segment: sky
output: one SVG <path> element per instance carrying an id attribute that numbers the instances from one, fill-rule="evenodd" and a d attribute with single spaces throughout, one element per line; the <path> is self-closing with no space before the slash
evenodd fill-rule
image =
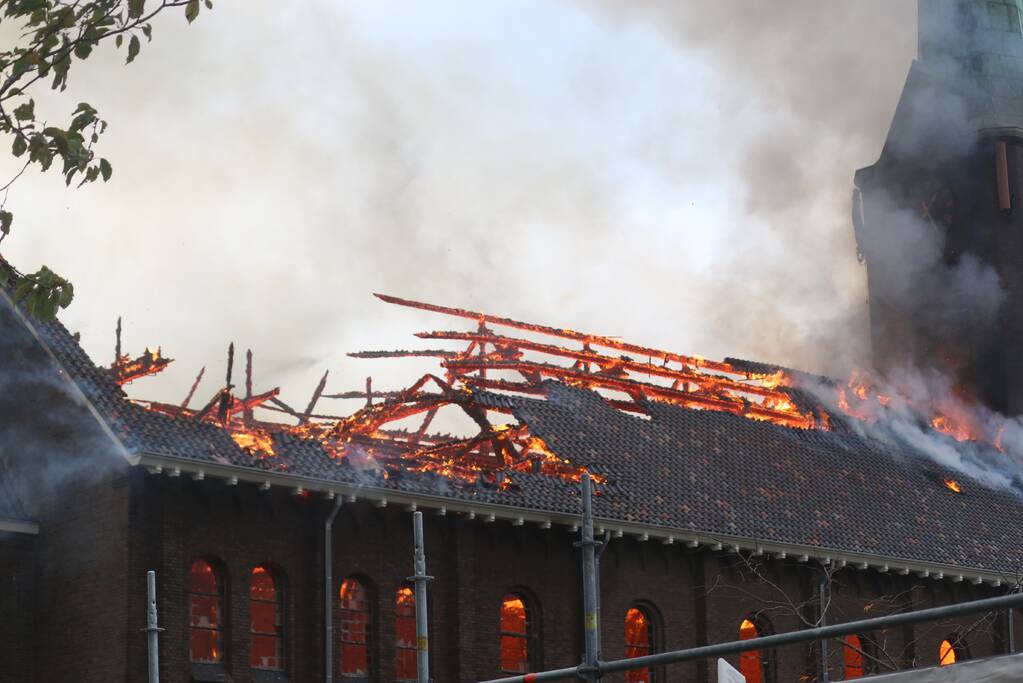
<path id="1" fill-rule="evenodd" d="M 450 320 L 380 303 L 374 291 L 607 335 L 709 357 L 738 356 L 839 375 L 867 361 L 866 287 L 849 220 L 853 172 L 876 161 L 916 46 L 915 3 L 911 0 L 686 0 L 491 0 L 486 3 L 219 0 L 190 27 L 180 12 L 156 17 L 152 41 L 131 66 L 112 48 L 73 68 L 67 93 L 36 93 L 37 111 L 62 120 L 84 99 L 110 123 L 98 151 L 115 166 L 111 182 L 66 190 L 58 174 L 27 173 L 14 186 L 7 204 L 17 218 L 2 253 L 25 272 L 45 263 L 75 283 L 77 299 L 61 318 L 100 365 L 112 361 L 116 318 L 124 316 L 124 349 L 135 354 L 158 344 L 175 362 L 164 374 L 134 383 L 129 394 L 178 402 L 203 364 L 209 371 L 196 400 L 203 403 L 220 385 L 228 342 L 253 350 L 257 391 L 281 385 L 283 399 L 303 406 L 324 370 L 331 371 L 330 392 L 356 388 L 372 373 L 379 388 L 397 388 L 419 376 L 411 361 L 350 360 L 349 350 L 416 347 L 415 330 L 452 328 Z M 0 175 L 17 172 L 13 158 L 0 155 Z"/>

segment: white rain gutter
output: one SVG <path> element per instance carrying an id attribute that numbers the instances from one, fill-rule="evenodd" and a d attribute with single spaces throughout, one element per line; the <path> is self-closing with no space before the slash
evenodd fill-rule
<path id="1" fill-rule="evenodd" d="M 265 472 L 249 468 L 164 455 L 140 453 L 129 457 L 130 465 L 146 467 L 151 474 L 165 474 L 171 477 L 187 474 L 194 479 L 203 479 L 208 476 L 223 479 L 230 485 L 246 482 L 256 484 L 264 491 L 273 487 L 290 488 L 294 493 L 319 492 L 332 499 L 343 497 L 348 503 L 362 499 L 374 502 L 379 508 L 395 504 L 414 510 L 420 507 L 431 508 L 443 516 L 449 512 L 463 513 L 470 519 L 492 522 L 506 520 L 517 526 L 534 523 L 545 529 L 558 525 L 578 529 L 582 515 L 533 510 L 507 505 L 462 500 L 431 494 L 414 493 L 326 480 L 280 472 Z M 639 541 L 657 541 L 665 545 L 682 544 L 691 549 L 703 547 L 713 551 L 746 552 L 754 555 L 833 565 L 839 568 L 850 566 L 862 570 L 873 569 L 882 573 L 890 572 L 905 576 L 911 574 L 921 578 L 946 579 L 956 582 L 969 581 L 975 585 L 986 583 L 993 587 L 1014 584 L 1014 577 L 998 571 L 919 561 L 891 556 L 857 553 L 800 544 L 765 541 L 736 536 L 670 528 L 595 517 L 595 526 L 598 532 L 610 531 L 614 537 L 632 536 Z"/>

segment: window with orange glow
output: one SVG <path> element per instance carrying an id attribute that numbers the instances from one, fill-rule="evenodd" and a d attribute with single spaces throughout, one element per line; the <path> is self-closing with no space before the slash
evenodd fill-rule
<path id="1" fill-rule="evenodd" d="M 370 608 L 368 592 L 362 583 L 352 578 L 347 578 L 342 582 L 339 593 L 341 610 L 340 621 L 340 672 L 342 677 L 355 678 L 368 678 L 370 671 Z"/>
<path id="2" fill-rule="evenodd" d="M 764 666 L 760 651 L 756 650 L 740 653 L 739 672 L 745 676 L 746 683 L 765 683 Z M 753 621 L 746 619 L 740 624 L 739 635 L 740 640 L 747 640 L 760 637 L 759 629 Z"/>
<path id="3" fill-rule="evenodd" d="M 866 671 L 863 653 L 862 639 L 855 635 L 849 635 L 844 639 L 843 644 L 844 675 L 845 679 L 850 679 L 862 677 L 867 673 Z"/>
<path id="4" fill-rule="evenodd" d="M 530 669 L 531 616 L 526 602 L 521 596 L 514 594 L 509 594 L 504 597 L 501 608 L 500 631 L 501 661 L 501 671 L 505 673 L 528 673 Z"/>
<path id="5" fill-rule="evenodd" d="M 188 582 L 189 628 L 189 657 L 191 662 L 210 663 L 218 663 L 224 661 L 224 595 L 223 584 L 211 563 L 203 559 L 197 559 L 191 565 Z"/>
<path id="6" fill-rule="evenodd" d="M 283 629 L 280 591 L 273 573 L 267 567 L 259 566 L 252 570 L 250 586 L 250 619 L 251 649 L 250 664 L 252 668 L 280 670 L 284 668 L 283 653 Z"/>
<path id="7" fill-rule="evenodd" d="M 943 640 L 940 645 L 939 650 L 939 666 L 948 666 L 956 663 L 957 659 L 957 653 L 955 648 L 949 640 Z"/>
<path id="8" fill-rule="evenodd" d="M 627 611 L 625 621 L 625 634 L 626 658 L 633 658 L 647 655 L 651 653 L 653 638 L 652 621 L 644 610 L 634 607 Z M 652 679 L 651 670 L 645 668 L 630 671 L 626 673 L 626 683 L 649 683 Z"/>
<path id="9" fill-rule="evenodd" d="M 395 603 L 396 661 L 396 680 L 402 682 L 417 681 L 417 639 L 416 628 L 415 595 L 412 587 L 404 586 L 397 591 Z"/>

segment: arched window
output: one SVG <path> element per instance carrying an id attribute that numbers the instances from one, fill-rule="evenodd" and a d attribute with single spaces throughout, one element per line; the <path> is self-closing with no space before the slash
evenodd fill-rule
<path id="1" fill-rule="evenodd" d="M 281 592 L 275 576 L 268 567 L 258 566 L 252 569 L 250 587 L 250 617 L 251 649 L 250 664 L 252 668 L 280 670 L 284 668 L 283 615 Z"/>
<path id="2" fill-rule="evenodd" d="M 639 607 L 633 607 L 627 611 L 625 621 L 625 634 L 626 658 L 633 658 L 647 655 L 651 653 L 654 641 L 653 623 L 649 614 L 643 609 Z M 626 678 L 626 683 L 650 683 L 652 679 L 652 670 L 647 668 L 627 671 Z"/>
<path id="3" fill-rule="evenodd" d="M 739 671 L 745 676 L 747 683 L 766 683 L 766 668 L 762 652 L 757 650 L 740 653 Z M 762 630 L 755 621 L 747 618 L 740 623 L 739 640 L 748 640 L 762 636 Z"/>
<path id="4" fill-rule="evenodd" d="M 395 656 L 396 680 L 400 682 L 417 681 L 417 642 L 415 600 L 414 590 L 408 586 L 404 586 L 397 591 L 395 601 Z"/>
<path id="5" fill-rule="evenodd" d="M 353 578 L 347 578 L 342 582 L 339 593 L 341 613 L 340 620 L 340 673 L 342 677 L 355 678 L 368 678 L 370 674 L 370 619 L 371 615 L 368 591 L 361 582 Z"/>
<path id="6" fill-rule="evenodd" d="M 526 673 L 538 669 L 535 650 L 535 631 L 534 616 L 528 602 L 522 595 L 511 593 L 504 596 L 501 607 L 500 624 L 501 669 L 502 673 Z"/>
<path id="7" fill-rule="evenodd" d="M 939 666 L 947 666 L 969 659 L 965 645 L 961 638 L 951 635 L 940 643 L 939 650 Z"/>
<path id="8" fill-rule="evenodd" d="M 864 655 L 863 644 L 862 640 L 859 636 L 853 635 L 849 635 L 843 639 L 843 650 L 844 678 L 847 680 L 864 676 L 867 672 Z"/>
<path id="9" fill-rule="evenodd" d="M 190 569 L 188 582 L 189 636 L 189 658 L 191 662 L 210 663 L 218 663 L 224 661 L 224 586 L 220 576 L 209 561 L 200 558 L 193 562 Z"/>

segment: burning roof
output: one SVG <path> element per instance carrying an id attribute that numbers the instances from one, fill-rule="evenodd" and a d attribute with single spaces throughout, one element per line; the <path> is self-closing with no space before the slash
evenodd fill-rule
<path id="1" fill-rule="evenodd" d="M 376 359 L 404 357 L 436 358 L 440 367 L 398 391 L 373 392 L 371 378 L 363 390 L 325 395 L 326 373 L 303 412 L 297 411 L 279 399 L 280 388 L 253 395 L 251 351 L 247 354 L 244 394 L 239 395 L 233 383 L 234 345 L 229 348 L 225 383 L 200 410 L 188 407 L 206 368 L 202 369 L 182 405 L 137 401 L 147 409 L 173 417 L 218 425 L 255 458 L 274 458 L 277 436 L 315 440 L 336 460 L 355 457 L 389 475 L 398 471 L 437 474 L 462 484 L 489 483 L 505 488 L 514 486 L 514 473 L 531 472 L 576 482 L 587 468 L 557 455 L 527 425 L 493 421 L 511 412 L 498 403 L 480 404 L 480 393 L 544 396 L 548 379 L 602 393 L 611 405 L 624 412 L 647 415 L 651 400 L 690 409 L 714 410 L 799 429 L 827 428 L 827 415 L 801 402 L 789 388 L 790 378 L 781 370 L 764 373 L 738 369 L 731 364 L 649 348 L 609 337 L 527 323 L 487 314 L 378 295 L 385 302 L 472 321 L 473 329 L 418 332 L 421 339 L 458 345 L 462 348 L 355 352 L 351 357 Z M 136 360 L 120 354 L 120 335 L 111 371 L 119 385 L 164 369 L 170 361 L 148 350 Z M 429 431 L 440 410 L 457 408 L 474 422 L 478 432 L 460 438 Z M 365 399 L 365 407 L 343 417 L 313 413 L 322 399 Z M 290 417 L 295 423 L 259 421 L 253 417 L 256 408 L 269 408 Z M 417 418 L 414 428 L 395 426 Z M 605 479 L 597 473 L 591 473 L 599 484 Z"/>
<path id="2" fill-rule="evenodd" d="M 576 481 L 585 470 L 602 483 L 595 513 L 602 519 L 635 526 L 939 563 L 952 567 L 1011 571 L 1023 562 L 1023 532 L 1012 522 L 1023 513 L 1023 497 L 993 488 L 895 445 L 865 437 L 811 392 L 799 373 L 739 360 L 714 361 L 652 349 L 613 338 L 530 324 L 474 312 L 381 296 L 384 301 L 470 321 L 469 329 L 422 332 L 417 336 L 452 348 L 355 353 L 360 358 L 422 357 L 436 360 L 438 367 L 400 390 L 379 391 L 369 382 L 360 390 L 330 393 L 325 375 L 303 410 L 286 404 L 277 388 L 256 391 L 248 354 L 241 389 L 236 388 L 233 349 L 223 383 L 205 403 L 192 404 L 205 368 L 180 405 L 127 399 L 120 387 L 126 376 L 118 369 L 97 368 L 60 324 L 32 322 L 42 340 L 130 452 L 161 461 L 285 473 L 305 480 L 493 504 L 533 511 L 573 514 L 577 506 Z M 442 411 L 457 411 L 471 419 L 474 433 L 448 436 L 433 429 Z M 360 400 L 363 406 L 348 415 L 334 415 L 323 405 L 336 400 Z"/>

